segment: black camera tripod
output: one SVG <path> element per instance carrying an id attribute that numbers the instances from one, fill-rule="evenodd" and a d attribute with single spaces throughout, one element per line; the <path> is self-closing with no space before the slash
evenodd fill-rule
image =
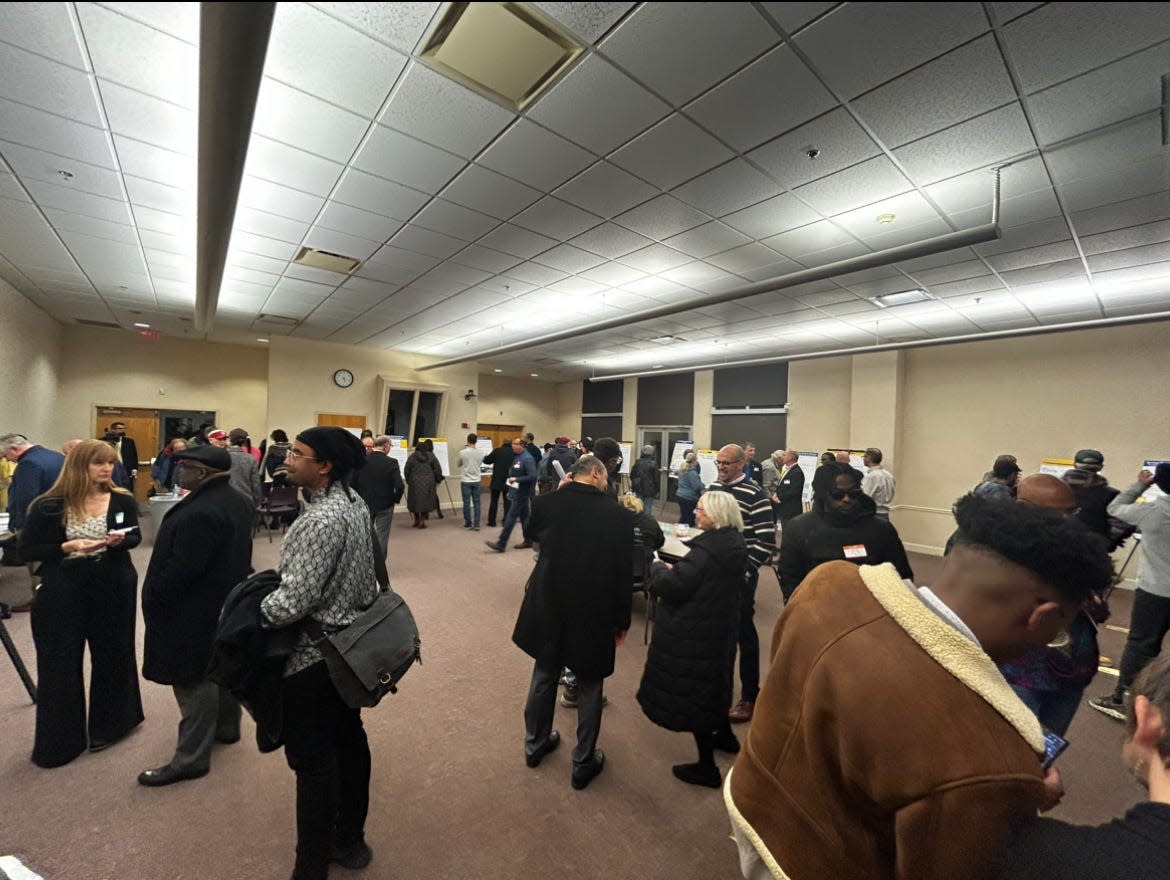
<path id="1" fill-rule="evenodd" d="M 0 603 L 0 638 L 9 657 L 24 685 L 33 703 L 36 703 L 37 695 L 36 687 L 19 653 L 8 632 L 4 622 L 10 615 L 9 607 L 3 603 Z"/>

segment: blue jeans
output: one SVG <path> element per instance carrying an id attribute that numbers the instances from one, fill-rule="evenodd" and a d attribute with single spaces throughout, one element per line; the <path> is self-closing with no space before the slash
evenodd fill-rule
<path id="1" fill-rule="evenodd" d="M 527 542 L 527 521 L 528 511 L 532 495 L 526 494 L 517 494 L 512 500 L 503 524 L 502 531 L 497 542 L 499 546 L 505 547 L 515 524 L 519 521 L 524 538 Z"/>
<path id="2" fill-rule="evenodd" d="M 652 515 L 655 498 L 648 498 L 640 495 L 636 495 L 643 504 L 643 512 Z"/>
<path id="3" fill-rule="evenodd" d="M 466 526 L 472 526 L 477 529 L 480 527 L 481 508 L 480 503 L 480 491 L 481 487 L 479 483 L 460 482 L 463 507 L 463 515 Z M 474 517 L 471 515 L 474 510 Z"/>
<path id="4" fill-rule="evenodd" d="M 1066 733 L 1077 710 L 1084 693 L 1084 688 L 1079 688 L 1056 691 L 1047 691 L 1033 690 L 1012 683 L 1012 689 L 1036 716 L 1043 726 L 1063 737 Z"/>

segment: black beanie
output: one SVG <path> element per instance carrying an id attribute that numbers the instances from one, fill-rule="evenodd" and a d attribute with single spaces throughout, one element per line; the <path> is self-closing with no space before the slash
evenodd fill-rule
<path id="1" fill-rule="evenodd" d="M 365 465 L 366 457 L 365 447 L 358 438 L 344 428 L 333 426 L 319 426 L 304 430 L 295 437 L 297 441 L 312 448 L 317 459 L 332 463 L 332 477 L 334 481 L 348 481 L 349 474 Z"/>

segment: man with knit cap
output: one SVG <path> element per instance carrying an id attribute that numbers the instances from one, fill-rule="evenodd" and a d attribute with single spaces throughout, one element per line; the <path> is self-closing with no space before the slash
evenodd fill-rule
<path id="1" fill-rule="evenodd" d="M 1093 449 L 1081 449 L 1075 455 L 1073 468 L 1065 472 L 1062 478 L 1073 490 L 1078 508 L 1077 517 L 1091 530 L 1101 535 L 1109 542 L 1111 550 L 1116 549 L 1132 529 L 1118 528 L 1116 535 L 1114 528 L 1116 521 L 1112 521 L 1106 509 L 1119 493 L 1101 473 L 1104 463 L 1104 456 L 1100 451 Z"/>
<path id="2" fill-rule="evenodd" d="M 328 634 L 350 625 L 374 600 L 378 593 L 371 522 L 367 506 L 350 487 L 351 475 L 366 464 L 366 451 L 358 438 L 340 427 L 320 426 L 299 433 L 286 456 L 289 482 L 310 494 L 309 508 L 290 526 L 282 545 L 278 565 L 282 584 L 262 601 L 263 618 L 274 627 L 296 625 L 308 618 Z M 344 705 L 331 681 L 322 656 L 304 629 L 283 673 L 283 726 L 286 760 L 296 774 L 297 841 L 294 880 L 325 880 L 331 862 L 353 869 L 366 867 L 373 855 L 363 836 L 368 807 L 371 757 L 359 710 Z"/>

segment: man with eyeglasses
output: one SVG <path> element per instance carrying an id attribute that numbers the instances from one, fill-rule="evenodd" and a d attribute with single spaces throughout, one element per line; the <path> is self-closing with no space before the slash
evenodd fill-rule
<path id="1" fill-rule="evenodd" d="M 744 589 L 741 599 L 739 629 L 737 637 L 740 661 L 741 699 L 729 711 L 729 719 L 736 724 L 751 721 L 758 692 L 760 675 L 759 640 L 754 621 L 754 599 L 761 565 L 770 563 L 775 547 L 775 524 L 770 497 L 760 486 L 747 478 L 744 471 L 748 460 L 743 447 L 730 443 L 719 450 L 716 461 L 718 479 L 709 489 L 729 492 L 738 502 L 745 525 L 743 536 L 748 552 L 748 565 L 744 575 Z"/>
<path id="2" fill-rule="evenodd" d="M 820 564 L 833 560 L 846 560 L 858 565 L 876 565 L 886 562 L 892 563 L 902 578 L 914 579 L 903 545 L 894 526 L 886 520 L 877 518 L 875 501 L 863 492 L 852 467 L 837 464 L 839 469 L 829 490 L 814 498 L 812 510 L 793 519 L 785 527 L 777 572 L 786 604 L 796 589 L 809 573 Z"/>

